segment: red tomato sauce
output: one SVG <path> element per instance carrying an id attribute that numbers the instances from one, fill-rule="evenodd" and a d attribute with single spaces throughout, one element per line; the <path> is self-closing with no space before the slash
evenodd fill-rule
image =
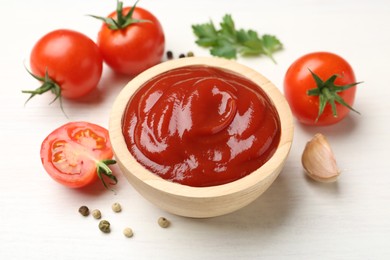
<path id="1" fill-rule="evenodd" d="M 123 132 L 128 149 L 140 164 L 150 171 L 167 180 L 189 186 L 202 187 L 219 185 L 228 183 L 244 177 L 263 165 L 274 153 L 279 143 L 280 137 L 280 122 L 278 114 L 273 104 L 264 91 L 252 81 L 227 70 L 208 66 L 194 65 L 175 69 L 156 76 L 144 84 L 133 96 L 128 103 L 123 119 Z"/>

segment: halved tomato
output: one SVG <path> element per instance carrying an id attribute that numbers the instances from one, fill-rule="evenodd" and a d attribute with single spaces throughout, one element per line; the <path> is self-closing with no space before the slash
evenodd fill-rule
<path id="1" fill-rule="evenodd" d="M 103 174 L 114 182 L 110 184 L 116 184 L 117 180 L 108 165 L 114 164 L 112 148 L 109 139 L 109 135 L 107 129 L 92 123 L 84 122 L 70 122 L 56 129 L 46 137 L 42 144 L 40 153 L 43 166 L 49 175 L 58 182 L 68 187 L 77 188 L 83 187 L 99 179 L 101 180 L 106 188 L 108 187 L 103 177 Z"/>

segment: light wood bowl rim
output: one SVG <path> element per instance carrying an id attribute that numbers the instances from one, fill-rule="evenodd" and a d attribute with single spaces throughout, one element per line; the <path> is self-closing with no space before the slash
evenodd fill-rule
<path id="1" fill-rule="evenodd" d="M 177 196 L 192 198 L 212 198 L 230 195 L 247 189 L 251 189 L 271 175 L 283 164 L 288 154 L 291 147 L 293 136 L 293 123 L 290 109 L 284 97 L 274 84 L 258 72 L 246 66 L 230 60 L 212 57 L 191 57 L 172 60 L 161 63 L 143 72 L 130 81 L 122 90 L 116 99 L 111 110 L 109 125 L 110 140 L 114 151 L 116 160 L 127 170 L 123 174 L 130 174 L 149 186 L 162 192 Z M 248 78 L 259 85 L 267 94 L 274 104 L 279 114 L 281 125 L 281 136 L 279 145 L 273 156 L 261 167 L 247 176 L 233 182 L 217 186 L 203 187 L 193 187 L 167 181 L 145 169 L 132 155 L 127 148 L 122 132 L 122 117 L 129 101 L 132 96 L 142 84 L 159 74 L 172 69 L 191 65 L 205 65 L 229 70 Z"/>

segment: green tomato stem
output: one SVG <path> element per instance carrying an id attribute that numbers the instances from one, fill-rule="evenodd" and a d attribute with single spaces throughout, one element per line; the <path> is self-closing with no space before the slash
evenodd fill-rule
<path id="1" fill-rule="evenodd" d="M 49 103 L 51 104 L 55 102 L 57 100 L 59 100 L 61 109 L 65 116 L 68 118 L 63 108 L 62 101 L 62 95 L 61 90 L 62 92 L 60 85 L 58 84 L 53 80 L 49 77 L 48 70 L 46 69 L 44 77 L 40 77 L 34 74 L 26 68 L 27 72 L 34 78 L 42 82 L 41 86 L 34 90 L 22 90 L 22 93 L 30 94 L 29 98 L 25 101 L 25 105 L 26 104 L 36 95 L 41 95 L 49 91 L 51 91 L 55 96 L 55 98 Z"/>
<path id="2" fill-rule="evenodd" d="M 342 86 L 335 85 L 335 81 L 339 75 L 335 74 L 330 77 L 325 81 L 324 81 L 317 75 L 309 69 L 312 76 L 316 83 L 316 88 L 311 89 L 306 92 L 310 96 L 319 96 L 319 106 L 318 115 L 315 121 L 317 123 L 321 115 L 322 115 L 327 104 L 330 104 L 332 111 L 333 116 L 336 117 L 338 116 L 337 111 L 336 102 L 359 114 L 360 113 L 350 106 L 338 93 L 346 90 L 353 87 L 363 82 L 357 82 L 349 84 Z"/>
<path id="3" fill-rule="evenodd" d="M 108 165 L 111 165 L 116 163 L 116 161 L 111 159 L 107 159 L 105 160 L 97 161 L 96 164 L 97 170 L 97 174 L 99 178 L 102 182 L 105 188 L 108 189 L 110 188 L 108 186 L 104 179 L 103 175 L 109 178 L 112 182 L 108 183 L 111 185 L 114 185 L 118 183 L 116 176 L 113 175 L 111 170 Z M 111 191 L 114 191 L 112 188 Z"/>
<path id="4" fill-rule="evenodd" d="M 97 19 L 101 20 L 112 30 L 120 30 L 125 28 L 133 24 L 140 23 L 151 23 L 151 21 L 150 20 L 138 19 L 133 19 L 132 17 L 137 4 L 139 0 L 137 0 L 130 10 L 129 11 L 124 17 L 123 12 L 123 2 L 121 1 L 117 1 L 117 9 L 116 7 L 117 20 L 114 19 L 110 17 L 104 17 L 92 15 L 88 15 L 90 16 Z"/>

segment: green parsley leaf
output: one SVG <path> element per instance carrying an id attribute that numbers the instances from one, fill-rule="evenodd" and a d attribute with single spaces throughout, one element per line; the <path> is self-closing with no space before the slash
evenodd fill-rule
<path id="1" fill-rule="evenodd" d="M 241 46 L 239 52 L 240 50 L 241 55 L 246 56 L 257 56 L 263 54 L 264 54 L 263 48 L 263 44 L 261 40 L 258 36 L 257 32 L 256 32 L 252 30 L 246 31 L 241 29 L 239 34 L 241 35 L 242 39 L 240 42 Z"/>
<path id="2" fill-rule="evenodd" d="M 283 46 L 279 39 L 272 35 L 266 34 L 260 37 L 256 31 L 252 30 L 236 29 L 234 21 L 231 15 L 227 14 L 222 18 L 220 25 L 220 29 L 216 28 L 212 21 L 202 24 L 192 25 L 193 32 L 197 38 L 196 42 L 199 46 L 209 48 L 211 55 L 232 59 L 236 59 L 238 54 L 245 56 L 256 56 L 265 55 L 272 59 L 276 63 L 273 57 L 273 53 L 282 49 Z"/>
<path id="3" fill-rule="evenodd" d="M 237 57 L 237 51 L 235 47 L 227 40 L 221 39 L 219 39 L 216 45 L 211 48 L 210 52 L 213 56 L 224 57 L 230 59 L 236 59 Z"/>
<path id="4" fill-rule="evenodd" d="M 217 45 L 218 37 L 218 33 L 212 21 L 210 21 L 210 23 L 198 25 L 193 25 L 192 28 L 194 33 L 198 38 L 199 39 L 195 42 L 200 46 L 205 47 L 209 47 Z"/>
<path id="5" fill-rule="evenodd" d="M 229 39 L 233 41 L 235 41 L 236 37 L 236 31 L 233 19 L 232 18 L 230 15 L 226 15 L 223 17 L 223 21 L 220 24 L 221 27 L 220 34 L 224 35 L 227 39 Z"/>
<path id="6" fill-rule="evenodd" d="M 262 36 L 263 48 L 264 54 L 271 58 L 274 62 L 276 62 L 275 61 L 272 55 L 275 52 L 282 49 L 282 43 L 274 36 L 266 34 Z"/>

